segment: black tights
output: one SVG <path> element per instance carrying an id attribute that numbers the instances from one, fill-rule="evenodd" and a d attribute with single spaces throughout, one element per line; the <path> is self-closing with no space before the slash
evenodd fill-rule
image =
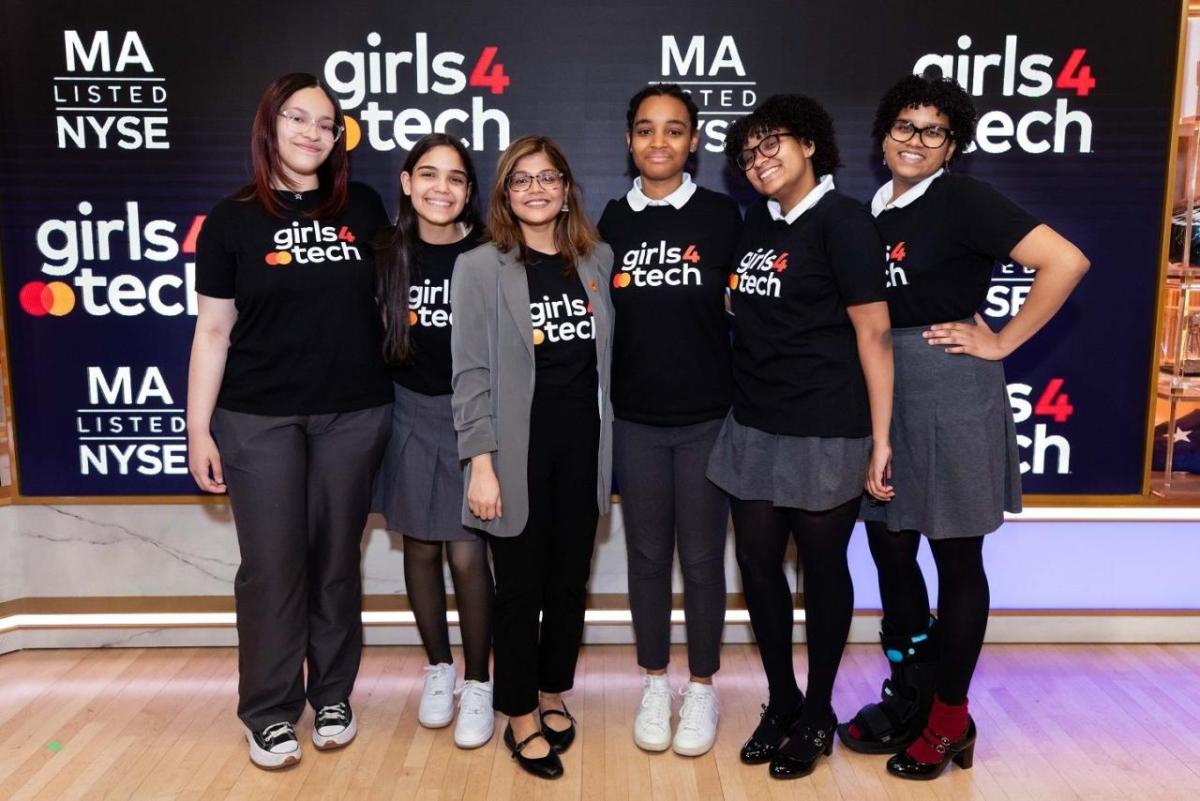
<path id="1" fill-rule="evenodd" d="M 447 620 L 447 604 L 443 568 L 443 545 L 447 554 L 454 588 L 464 655 L 466 680 L 488 681 L 494 584 L 483 539 L 469 541 L 431 542 L 404 536 L 404 571 L 407 593 L 430 664 L 452 663 Z"/>
<path id="2" fill-rule="evenodd" d="M 770 501 L 732 501 L 731 509 L 735 532 L 736 550 L 746 602 L 769 686 L 770 706 L 773 710 L 791 710 L 804 698 L 797 685 L 792 660 L 793 598 L 782 568 L 789 536 L 794 536 L 803 573 L 808 661 L 807 695 L 801 719 L 803 723 L 823 724 L 833 716 L 831 701 L 833 685 L 849 631 L 853 609 L 853 587 L 847 561 L 847 549 L 859 506 L 857 498 L 825 512 L 810 512 L 793 508 L 776 507 Z"/>
<path id="3" fill-rule="evenodd" d="M 937 683 L 937 694 L 944 703 L 956 705 L 966 701 L 970 682 L 982 648 L 990 604 L 989 586 L 982 559 L 983 537 L 928 540 L 938 570 L 938 637 L 940 652 Z M 914 634 L 926 630 L 930 609 L 928 591 L 917 560 L 920 533 L 912 530 L 892 532 L 882 523 L 867 523 L 868 542 L 878 571 L 883 613 L 892 634 Z"/>

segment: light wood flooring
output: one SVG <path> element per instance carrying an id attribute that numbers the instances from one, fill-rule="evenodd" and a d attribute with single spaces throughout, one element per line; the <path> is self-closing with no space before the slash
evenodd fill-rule
<path id="1" fill-rule="evenodd" d="M 887 776 L 883 758 L 857 755 L 839 746 L 811 777 L 791 782 L 772 781 L 763 768 L 740 765 L 737 750 L 756 722 L 766 687 L 753 646 L 726 646 L 717 686 L 722 705 L 720 736 L 713 752 L 696 759 L 640 752 L 632 742 L 631 725 L 641 688 L 631 646 L 585 647 L 569 705 L 580 722 L 580 737 L 565 757 L 566 776 L 555 782 L 538 781 L 517 769 L 497 736 L 485 748 L 463 752 L 453 745 L 451 729 L 424 730 L 416 722 L 424 659 L 417 647 L 369 647 L 353 700 L 361 729 L 356 743 L 341 752 L 318 753 L 309 742 L 311 710 L 299 724 L 306 755 L 297 767 L 272 774 L 249 764 L 235 707 L 236 653 L 231 649 L 186 649 L 27 651 L 0 657 L 0 799 L 186 799 L 193 801 L 316 799 L 535 801 L 542 799 L 816 799 L 877 801 L 920 799 L 1197 801 L 1200 797 L 1200 646 L 988 646 L 972 689 L 971 708 L 981 734 L 972 771 L 951 768 L 937 782 L 908 783 Z M 877 647 L 851 646 L 842 665 L 834 704 L 843 718 L 876 695 L 885 665 Z M 673 649 L 672 683 L 686 680 L 684 651 Z M 803 648 L 797 647 L 797 670 L 803 676 Z"/>

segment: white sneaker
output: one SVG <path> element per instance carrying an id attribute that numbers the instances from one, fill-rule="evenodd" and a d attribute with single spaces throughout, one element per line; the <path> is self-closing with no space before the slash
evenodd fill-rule
<path id="1" fill-rule="evenodd" d="M 419 723 L 426 728 L 439 728 L 447 726 L 453 719 L 454 711 L 454 698 L 455 672 L 452 665 L 445 663 L 424 667 L 425 676 L 418 714 Z"/>
<path id="2" fill-rule="evenodd" d="M 346 746 L 357 736 L 357 722 L 348 702 L 323 706 L 316 713 L 312 738 L 315 747 L 319 750 L 330 750 Z"/>
<path id="3" fill-rule="evenodd" d="M 686 756 L 698 756 L 710 751 L 715 741 L 719 716 L 719 705 L 712 686 L 690 681 L 680 692 L 684 699 L 680 711 L 680 720 L 673 741 L 673 750 L 678 754 Z"/>
<path id="4" fill-rule="evenodd" d="M 666 750 L 671 745 L 671 689 L 666 675 L 647 675 L 643 678 L 643 693 L 640 706 L 634 724 L 634 739 L 637 746 L 643 750 L 657 752 Z"/>
<path id="5" fill-rule="evenodd" d="M 257 766 L 267 770 L 279 769 L 299 762 L 302 755 L 293 725 L 287 722 L 280 722 L 268 726 L 257 732 L 246 727 L 245 734 L 249 747 L 250 760 Z"/>
<path id="6" fill-rule="evenodd" d="M 493 690 L 491 681 L 481 682 L 474 680 L 468 680 L 455 692 L 459 697 L 459 710 L 454 735 L 455 744 L 461 748 L 468 749 L 480 747 L 490 741 L 494 732 Z"/>

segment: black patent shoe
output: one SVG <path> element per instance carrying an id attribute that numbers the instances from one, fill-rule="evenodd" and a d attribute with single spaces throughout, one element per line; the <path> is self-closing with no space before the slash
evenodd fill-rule
<path id="1" fill-rule="evenodd" d="M 906 750 L 890 758 L 886 766 L 889 773 L 902 778 L 914 780 L 931 780 L 937 778 L 951 761 L 963 769 L 970 769 L 973 764 L 973 755 L 977 732 L 973 719 L 969 717 L 967 731 L 959 738 L 953 741 L 932 732 L 927 728 L 921 738 L 929 743 L 942 758 L 936 763 L 921 762 L 910 756 Z"/>
<path id="2" fill-rule="evenodd" d="M 770 761 L 769 772 L 770 776 L 777 779 L 792 779 L 804 777 L 812 773 L 821 755 L 829 757 L 833 749 L 833 739 L 837 724 L 836 718 L 822 724 L 811 724 L 794 729 L 786 741 Z"/>
<path id="3" fill-rule="evenodd" d="M 744 764 L 754 765 L 768 763 L 776 753 L 780 745 L 800 714 L 803 704 L 798 704 L 791 713 L 770 712 L 767 705 L 762 705 L 761 721 L 754 732 L 742 746 L 739 757 Z"/>
<path id="4" fill-rule="evenodd" d="M 552 749 L 544 757 L 532 758 L 523 756 L 521 752 L 530 742 L 539 737 L 543 737 L 542 732 L 538 731 L 518 743 L 515 739 L 510 723 L 503 732 L 503 741 L 510 751 L 513 757 L 524 770 L 540 778 L 555 779 L 563 775 L 563 766 L 557 753 Z"/>
<path id="5" fill-rule="evenodd" d="M 564 701 L 562 709 L 549 709 L 541 711 L 542 724 L 541 729 L 542 734 L 555 752 L 560 754 L 565 752 L 574 741 L 576 733 L 575 725 L 576 721 L 567 709 Z M 547 715 L 556 715 L 566 717 L 570 722 L 570 726 L 566 729 L 561 731 L 555 730 L 546 725 L 544 721 Z"/>

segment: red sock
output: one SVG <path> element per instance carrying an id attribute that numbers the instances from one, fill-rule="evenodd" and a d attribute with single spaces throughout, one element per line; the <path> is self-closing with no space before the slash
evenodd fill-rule
<path id="1" fill-rule="evenodd" d="M 954 742 L 966 733 L 969 723 L 967 700 L 959 705 L 947 705 L 935 695 L 927 726 L 921 737 L 909 746 L 906 752 L 912 758 L 926 764 L 934 764 L 942 761 L 944 756 L 935 749 L 940 742 L 942 737 Z"/>

